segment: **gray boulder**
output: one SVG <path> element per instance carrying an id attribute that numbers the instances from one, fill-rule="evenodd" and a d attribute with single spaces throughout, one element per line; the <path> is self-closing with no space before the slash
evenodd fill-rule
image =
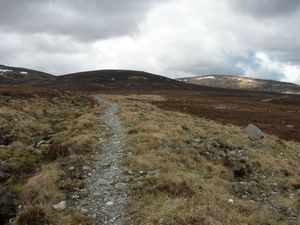
<path id="1" fill-rule="evenodd" d="M 254 125 L 253 124 L 249 124 L 246 128 L 245 130 L 248 135 L 252 138 L 257 139 L 262 139 L 264 136 L 263 132 L 260 129 Z"/>

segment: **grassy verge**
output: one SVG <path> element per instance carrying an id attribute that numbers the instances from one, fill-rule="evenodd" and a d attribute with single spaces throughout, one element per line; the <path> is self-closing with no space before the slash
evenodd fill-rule
<path id="1" fill-rule="evenodd" d="M 80 171 L 91 153 L 96 148 L 95 144 L 101 135 L 101 122 L 99 118 L 102 108 L 93 98 L 83 95 L 52 91 L 31 90 L 23 88 L 1 88 L 0 93 L 0 140 L 2 144 L 0 148 L 1 200 L 1 212 L 0 221 L 3 225 L 9 218 L 15 217 L 13 224 L 77 224 L 86 222 L 90 219 L 74 212 L 68 207 L 70 194 L 75 188 L 83 188 L 85 184 L 80 175 Z M 53 205 L 66 200 L 67 204 L 66 209 L 61 211 L 53 209 Z"/>
<path id="2" fill-rule="evenodd" d="M 129 209 L 131 220 L 130 224 L 165 224 L 172 225 L 193 224 L 212 225 L 239 224 L 256 225 L 299 224 L 299 190 L 300 186 L 299 173 L 299 159 L 300 147 L 299 143 L 283 141 L 274 136 L 269 136 L 263 139 L 254 141 L 249 139 L 242 128 L 236 126 L 222 125 L 215 122 L 181 113 L 172 111 L 165 111 L 154 106 L 150 102 L 162 100 L 160 96 L 137 96 L 117 97 L 112 97 L 120 106 L 120 115 L 124 123 L 128 137 L 128 143 L 131 149 L 124 160 L 124 165 L 127 169 L 126 178 L 130 184 L 131 192 L 134 200 Z"/>

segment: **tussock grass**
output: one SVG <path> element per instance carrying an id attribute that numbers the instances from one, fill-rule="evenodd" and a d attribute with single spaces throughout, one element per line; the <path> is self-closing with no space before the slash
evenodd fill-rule
<path id="1" fill-rule="evenodd" d="M 136 197 L 136 201 L 130 206 L 129 213 L 133 219 L 132 224 L 167 224 L 171 225 L 194 224 L 221 225 L 244 224 L 252 225 L 279 224 L 297 224 L 299 218 L 290 215 L 299 210 L 299 200 L 296 196 L 297 190 L 291 186 L 298 184 L 297 177 L 299 172 L 299 161 L 298 156 L 300 149 L 299 143 L 283 141 L 273 135 L 261 140 L 255 141 L 249 139 L 242 128 L 231 125 L 222 125 L 212 121 L 177 112 L 161 110 L 152 105 L 152 101 L 163 98 L 159 96 L 112 96 L 120 105 L 120 115 L 123 120 L 128 136 L 127 140 L 132 149 L 124 160 L 124 166 L 134 172 L 145 171 L 149 174 L 145 178 L 126 176 L 131 185 L 132 195 Z M 247 177 L 234 177 L 234 171 L 241 165 L 247 165 L 249 162 L 251 166 Z M 249 186 L 250 194 L 243 198 L 243 185 L 246 181 Z M 265 200 L 261 197 L 263 193 L 269 195 Z M 239 189 L 235 192 L 234 185 L 238 185 Z"/>
<path id="2" fill-rule="evenodd" d="M 80 214 L 72 212 L 69 208 L 64 211 L 60 212 L 53 209 L 52 205 L 64 200 L 68 200 L 68 192 L 78 187 L 84 187 L 85 184 L 68 172 L 68 168 L 72 166 L 77 168 L 83 165 L 97 146 L 96 141 L 101 138 L 101 129 L 102 127 L 99 115 L 101 114 L 102 108 L 92 97 L 78 94 L 63 92 L 12 87 L 6 88 L 0 88 L 0 128 L 8 131 L 13 138 L 13 143 L 1 148 L 0 153 L 1 166 L 0 170 L 10 175 L 10 178 L 1 183 L 9 190 L 18 196 L 18 204 L 23 206 L 16 212 L 17 216 L 14 222 L 16 224 L 72 224 L 85 223 L 91 219 Z M 36 144 L 42 141 L 40 145 Z"/>

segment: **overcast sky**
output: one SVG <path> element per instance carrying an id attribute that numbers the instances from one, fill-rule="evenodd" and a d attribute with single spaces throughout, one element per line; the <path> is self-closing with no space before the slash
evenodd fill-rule
<path id="1" fill-rule="evenodd" d="M 86 70 L 101 69 L 131 69 L 142 70 L 172 77 L 177 77 L 215 73 L 220 74 L 227 74 L 246 75 L 254 77 L 280 80 L 300 83 L 300 0 L 87 0 L 0 0 L 0 64 L 24 67 L 45 71 L 56 75 Z"/>

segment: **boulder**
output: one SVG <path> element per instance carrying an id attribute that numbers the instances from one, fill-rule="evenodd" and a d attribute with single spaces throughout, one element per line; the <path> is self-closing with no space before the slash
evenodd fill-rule
<path id="1" fill-rule="evenodd" d="M 260 139 L 264 137 L 264 134 L 263 133 L 259 128 L 252 124 L 249 124 L 246 128 L 245 130 L 248 135 L 252 138 L 256 139 Z"/>

